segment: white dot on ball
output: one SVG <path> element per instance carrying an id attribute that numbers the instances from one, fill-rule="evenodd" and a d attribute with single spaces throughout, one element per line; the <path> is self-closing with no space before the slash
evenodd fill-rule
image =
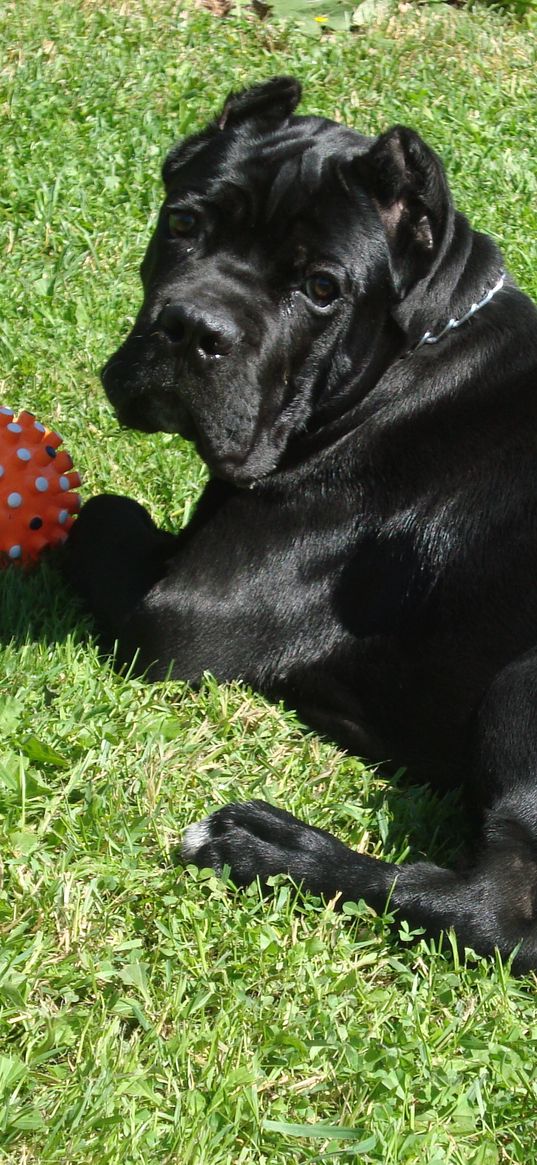
<path id="1" fill-rule="evenodd" d="M 24 448 L 20 448 L 17 452 L 17 456 L 20 460 L 24 462 L 28 462 L 31 458 L 31 453 L 28 449 Z"/>
<path id="2" fill-rule="evenodd" d="M 59 485 L 61 489 L 65 491 L 70 489 L 70 484 L 69 479 L 63 475 L 59 479 Z"/>
<path id="3" fill-rule="evenodd" d="M 0 408 L 0 414 L 3 415 L 9 416 L 13 416 L 13 410 L 8 407 L 4 406 L 3 406 L 1 407 Z"/>
<path id="4" fill-rule="evenodd" d="M 23 499 L 21 494 L 17 492 L 13 492 L 7 496 L 7 504 L 9 508 L 16 508 L 21 507 Z"/>
<path id="5" fill-rule="evenodd" d="M 42 476 L 40 476 L 35 479 L 35 485 L 36 489 L 40 492 L 45 492 L 49 489 L 49 484 L 47 478 Z"/>
<path id="6" fill-rule="evenodd" d="M 67 520 L 69 516 L 69 511 L 65 509 L 59 512 L 58 517 L 58 523 L 64 525 Z"/>
<path id="7" fill-rule="evenodd" d="M 0 465 L 0 477 L 1 479 L 4 475 L 5 469 L 4 471 L 4 466 Z"/>
<path id="8" fill-rule="evenodd" d="M 17 559 L 21 557 L 22 553 L 22 549 L 20 545 L 13 545 L 8 552 L 8 557 L 12 559 Z"/>
<path id="9" fill-rule="evenodd" d="M 46 431 L 45 426 L 41 423 L 35 420 L 34 424 L 34 428 L 41 433 L 43 433 Z"/>
<path id="10" fill-rule="evenodd" d="M 7 424 L 7 430 L 14 433 L 18 434 L 22 432 L 22 426 L 14 422 Z"/>

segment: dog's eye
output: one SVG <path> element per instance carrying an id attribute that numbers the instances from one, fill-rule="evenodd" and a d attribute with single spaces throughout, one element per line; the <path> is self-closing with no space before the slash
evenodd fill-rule
<path id="1" fill-rule="evenodd" d="M 328 306 L 339 294 L 339 288 L 336 282 L 331 276 L 324 273 L 315 273 L 307 279 L 305 286 L 306 295 L 318 306 Z"/>
<path id="2" fill-rule="evenodd" d="M 183 237 L 190 234 L 194 231 L 197 221 L 197 215 L 192 211 L 185 209 L 183 210 L 175 210 L 168 212 L 167 223 L 169 232 L 172 237 Z"/>

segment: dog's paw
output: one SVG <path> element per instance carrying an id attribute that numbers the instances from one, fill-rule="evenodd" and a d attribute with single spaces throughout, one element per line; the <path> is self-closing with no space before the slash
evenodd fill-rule
<path id="1" fill-rule="evenodd" d="M 258 877 L 263 884 L 270 875 L 288 873 L 296 883 L 317 893 L 331 894 L 337 891 L 337 871 L 341 871 L 352 852 L 329 833 L 308 825 L 287 812 L 260 800 L 227 805 L 201 821 L 189 826 L 184 833 L 182 848 L 183 861 L 204 868 L 209 867 L 220 873 L 225 866 L 229 867 L 233 883 L 243 887 Z"/>

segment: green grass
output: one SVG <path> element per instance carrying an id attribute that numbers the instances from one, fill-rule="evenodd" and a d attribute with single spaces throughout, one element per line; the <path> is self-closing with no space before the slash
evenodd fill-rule
<path id="1" fill-rule="evenodd" d="M 359 907 L 341 916 L 314 899 L 298 902 L 285 879 L 278 880 L 273 901 L 262 901 L 255 887 L 239 896 L 214 877 L 173 865 L 180 828 L 210 807 L 237 797 L 267 796 L 369 852 L 397 859 L 426 851 L 446 860 L 457 848 L 458 803 L 392 784 L 303 730 L 295 718 L 240 687 L 207 683 L 198 695 L 177 683 L 151 687 L 117 675 L 99 659 L 90 632 L 51 564 L 29 575 L 7 572 L 0 577 L 0 835 L 0 1161 L 16 1165 L 162 1165 L 279 1165 L 320 1161 L 473 1165 L 532 1161 L 537 1130 L 535 978 L 516 982 L 498 962 L 453 956 L 448 936 L 440 948 L 393 937 L 388 922 Z M 477 225 L 497 236 L 521 285 L 537 296 L 536 43 L 531 30 L 479 9 L 413 8 L 360 35 L 314 40 L 270 24 L 234 19 L 221 23 L 163 0 L 111 4 L 32 0 L 4 5 L 2 34 L 1 397 L 13 406 L 26 405 L 59 428 L 85 477 L 84 496 L 104 489 L 130 492 L 173 528 L 187 519 L 205 473 L 192 450 L 177 438 L 120 433 L 98 383 L 97 369 L 128 327 L 139 302 L 137 268 L 160 197 L 159 162 L 174 139 L 204 121 L 230 88 L 278 71 L 294 71 L 305 81 L 305 110 L 334 115 L 372 133 L 399 119 L 418 127 L 446 160 L 456 198 Z"/>

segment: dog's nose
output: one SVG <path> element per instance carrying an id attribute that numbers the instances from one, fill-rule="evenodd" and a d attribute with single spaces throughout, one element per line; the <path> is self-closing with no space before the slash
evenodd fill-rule
<path id="1" fill-rule="evenodd" d="M 158 318 L 158 326 L 174 344 L 183 349 L 192 347 L 205 357 L 217 357 L 227 355 L 239 337 L 239 330 L 231 319 L 221 317 L 207 309 L 198 309 L 176 304 L 168 304 L 161 311 Z"/>

